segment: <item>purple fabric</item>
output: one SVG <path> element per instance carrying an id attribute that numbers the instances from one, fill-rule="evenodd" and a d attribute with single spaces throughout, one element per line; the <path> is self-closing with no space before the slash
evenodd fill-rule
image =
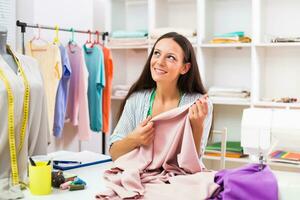
<path id="1" fill-rule="evenodd" d="M 66 109 L 67 104 L 67 100 L 69 84 L 71 73 L 71 69 L 69 60 L 68 55 L 64 46 L 60 45 L 59 47 L 61 56 L 62 68 L 63 73 L 59 83 L 56 95 L 55 110 L 54 116 L 53 135 L 57 137 L 61 136 L 64 125 Z"/>
<path id="2" fill-rule="evenodd" d="M 278 188 L 277 181 L 274 175 L 268 166 L 264 166 L 264 168 L 259 172 L 259 164 L 250 164 L 240 168 L 227 170 L 227 169 L 218 172 L 215 176 L 215 183 L 219 184 L 220 186 L 215 192 L 210 199 L 217 200 L 223 199 L 228 200 L 278 200 Z"/>

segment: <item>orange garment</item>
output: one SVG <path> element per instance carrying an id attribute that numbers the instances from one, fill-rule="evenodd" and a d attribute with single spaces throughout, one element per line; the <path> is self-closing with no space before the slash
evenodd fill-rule
<path id="1" fill-rule="evenodd" d="M 109 49 L 105 47 L 102 47 L 104 57 L 105 73 L 105 81 L 106 81 L 103 93 L 103 99 L 102 104 L 103 108 L 103 123 L 102 132 L 107 133 L 108 133 L 109 129 L 110 108 L 111 102 L 112 81 L 113 75 L 113 65 L 111 53 Z"/>

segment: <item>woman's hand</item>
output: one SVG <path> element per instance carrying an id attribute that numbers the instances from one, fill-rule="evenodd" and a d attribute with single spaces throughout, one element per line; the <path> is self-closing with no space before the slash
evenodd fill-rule
<path id="1" fill-rule="evenodd" d="M 202 126 L 206 116 L 208 112 L 208 105 L 207 101 L 208 97 L 207 95 L 204 95 L 195 102 L 189 109 L 189 117 L 192 127 L 196 127 L 201 125 Z"/>
<path id="2" fill-rule="evenodd" d="M 150 122 L 151 118 L 149 115 L 145 120 L 140 123 L 132 133 L 128 135 L 128 138 L 133 139 L 138 147 L 139 146 L 147 146 L 151 144 L 154 138 L 154 127 L 153 122 Z"/>

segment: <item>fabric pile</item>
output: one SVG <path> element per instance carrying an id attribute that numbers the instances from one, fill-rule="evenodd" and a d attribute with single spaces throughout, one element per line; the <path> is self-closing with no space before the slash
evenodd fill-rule
<path id="1" fill-rule="evenodd" d="M 125 97 L 127 94 L 131 86 L 129 85 L 115 85 L 113 88 L 113 95 L 117 97 Z"/>
<path id="2" fill-rule="evenodd" d="M 242 31 L 238 31 L 236 32 L 225 33 L 219 34 L 215 34 L 213 39 L 209 41 L 213 44 L 232 43 L 249 43 L 253 40 L 249 37 L 244 35 L 246 34 Z"/>
<path id="3" fill-rule="evenodd" d="M 104 176 L 108 190 L 101 193 L 96 196 L 97 199 L 124 199 L 128 198 L 143 199 L 171 199 L 175 200 L 184 199 L 206 199 L 214 192 L 218 185 L 213 182 L 214 172 L 203 171 L 194 143 L 191 126 L 188 116 L 188 109 L 191 105 L 186 105 L 161 114 L 153 118 L 155 129 L 155 136 L 153 144 L 147 147 L 140 147 L 118 158 L 115 162 L 115 168 L 106 171 Z"/>
<path id="4" fill-rule="evenodd" d="M 147 35 L 148 37 L 148 32 L 144 30 L 131 31 L 127 31 L 122 30 L 118 31 L 114 31 L 109 39 L 108 46 L 116 46 L 121 45 L 128 46 L 135 45 L 139 46 L 142 45 L 146 45 L 148 44 Z"/>
<path id="5" fill-rule="evenodd" d="M 208 91 L 208 95 L 211 96 L 218 97 L 235 98 L 249 98 L 250 96 L 250 91 L 246 89 L 239 88 L 235 88 L 217 87 L 210 87 Z"/>
<path id="6" fill-rule="evenodd" d="M 107 190 L 96 195 L 96 199 L 108 199 L 112 200 L 125 199 L 144 199 L 142 200 L 165 199 L 179 200 L 186 199 L 192 200 L 207 199 L 218 200 L 222 199 L 229 200 L 235 200 L 239 199 L 248 200 L 260 200 L 264 199 L 273 200 L 278 200 L 278 187 L 276 178 L 268 166 L 256 164 L 251 164 L 235 169 L 228 170 L 228 169 L 217 172 L 207 171 L 201 165 L 194 143 L 191 126 L 188 116 L 188 108 L 192 105 L 189 104 L 184 106 L 162 113 L 152 119 L 155 127 L 155 137 L 153 142 L 150 146 L 137 148 L 130 152 L 118 158 L 115 162 L 115 167 L 108 170 L 104 173 L 104 178 L 106 182 Z"/>

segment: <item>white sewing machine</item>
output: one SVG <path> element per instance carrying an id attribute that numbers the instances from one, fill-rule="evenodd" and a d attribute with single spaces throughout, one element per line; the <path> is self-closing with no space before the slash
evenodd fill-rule
<path id="1" fill-rule="evenodd" d="M 283 150 L 300 152 L 300 110 L 294 110 L 262 108 L 251 108 L 247 109 L 244 109 L 242 120 L 241 129 L 241 144 L 244 149 L 244 153 L 249 154 L 252 160 L 257 161 L 260 155 L 262 155 L 266 158 L 268 154 L 275 150 Z"/>
<path id="2" fill-rule="evenodd" d="M 251 160 L 255 162 L 259 160 L 262 165 L 265 158 L 267 158 L 269 153 L 275 150 L 282 150 L 300 152 L 300 110 L 273 109 L 261 108 L 250 108 L 248 109 L 244 109 L 241 128 L 241 144 L 244 149 L 244 153 L 249 154 Z M 279 199 L 281 200 L 298 199 L 300 194 L 300 185 L 299 174 L 298 172 L 276 171 L 272 170 L 277 179 L 279 191 Z"/>

